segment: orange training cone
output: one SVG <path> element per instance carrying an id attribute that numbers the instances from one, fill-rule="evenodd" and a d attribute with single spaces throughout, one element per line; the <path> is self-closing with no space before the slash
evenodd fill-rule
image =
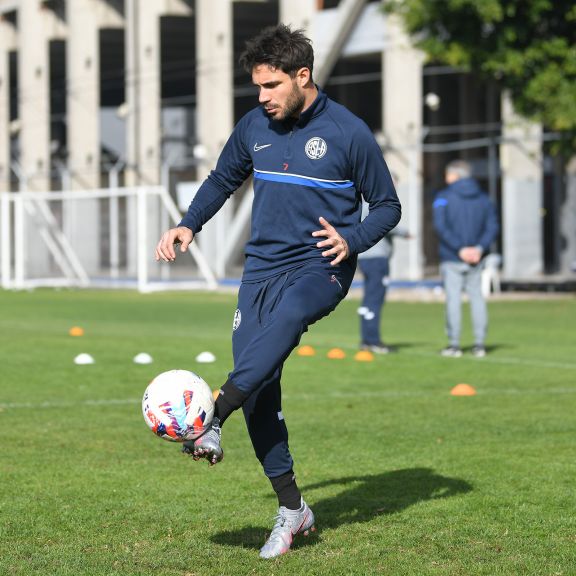
<path id="1" fill-rule="evenodd" d="M 333 348 L 327 353 L 327 357 L 330 359 L 341 359 L 345 358 L 346 354 L 345 353 L 342 349 L 338 348 Z"/>
<path id="2" fill-rule="evenodd" d="M 314 356 L 316 353 L 313 347 L 308 345 L 303 345 L 305 346 L 301 346 L 296 353 L 300 356 Z"/>
<path id="3" fill-rule="evenodd" d="M 455 396 L 472 396 L 477 394 L 475 388 L 468 384 L 464 383 L 460 383 L 453 387 L 450 393 Z"/>
<path id="4" fill-rule="evenodd" d="M 354 357 L 356 361 L 366 362 L 370 362 L 374 360 L 374 356 L 373 353 L 368 350 L 361 350 L 356 353 Z"/>
<path id="5" fill-rule="evenodd" d="M 84 335 L 84 331 L 83 328 L 76 326 L 74 326 L 70 328 L 69 333 L 72 336 L 79 337 L 77 336 L 82 336 Z"/>

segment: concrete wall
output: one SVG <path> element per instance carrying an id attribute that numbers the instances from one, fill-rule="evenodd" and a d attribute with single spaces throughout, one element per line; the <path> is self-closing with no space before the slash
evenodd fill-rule
<path id="1" fill-rule="evenodd" d="M 126 101 L 124 107 L 125 145 L 127 167 L 126 185 L 157 185 L 162 179 L 163 170 L 161 90 L 160 19 L 166 15 L 194 15 L 196 24 L 197 90 L 195 133 L 204 159 L 196 177 L 203 178 L 212 167 L 233 127 L 233 45 L 232 12 L 234 0 L 215 0 L 190 3 L 183 0 L 126 1 L 122 4 L 103 0 L 69 0 L 66 5 L 66 21 L 53 12 L 49 4 L 31 0 L 15 2 L 18 19 L 0 20 L 0 192 L 8 187 L 10 144 L 8 54 L 11 49 L 18 49 L 19 117 L 12 127 L 18 129 L 21 152 L 16 168 L 21 172 L 22 189 L 45 190 L 50 189 L 50 95 L 49 42 L 56 38 L 67 40 L 67 96 L 68 182 L 73 189 L 94 188 L 100 186 L 101 115 L 98 32 L 104 27 L 124 27 L 126 44 Z M 398 20 L 383 15 L 378 4 L 357 0 L 344 0 L 337 9 L 318 12 L 316 0 L 279 0 L 280 20 L 307 29 L 313 38 L 320 77 L 336 57 L 381 54 L 383 134 L 377 135 L 389 165 L 398 180 L 398 192 L 403 205 L 402 226 L 409 229 L 416 239 L 397 242 L 391 276 L 416 280 L 423 277 L 423 186 L 421 142 L 423 137 L 422 82 L 423 57 L 410 43 Z M 502 212 L 504 275 L 509 278 L 538 278 L 543 271 L 541 128 L 517 118 L 507 98 L 502 104 L 505 140 L 500 149 L 502 165 Z M 233 198 L 202 234 L 198 241 L 219 275 L 225 275 L 222 241 L 237 215 L 238 202 Z M 576 170 L 571 170 L 560 220 L 564 245 L 561 257 L 562 272 L 567 273 L 576 255 L 574 224 L 576 220 Z M 65 215 L 66 227 L 82 226 L 90 244 L 96 247 L 98 224 L 94 209 Z M 92 247 L 84 257 L 94 269 L 98 264 L 98 252 Z M 40 270 L 50 260 L 46 255 L 31 256 Z M 135 217 L 134 210 L 128 208 L 128 221 Z"/>

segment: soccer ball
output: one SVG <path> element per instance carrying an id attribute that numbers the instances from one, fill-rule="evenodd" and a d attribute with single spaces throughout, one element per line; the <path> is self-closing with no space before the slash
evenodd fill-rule
<path id="1" fill-rule="evenodd" d="M 142 402 L 142 409 L 145 421 L 149 427 L 156 435 L 169 441 L 180 442 L 196 439 L 206 431 L 212 420 L 214 413 L 214 400 L 212 392 L 207 383 L 199 376 L 191 371 L 183 370 L 171 370 L 160 374 L 153 379 L 145 390 Z"/>

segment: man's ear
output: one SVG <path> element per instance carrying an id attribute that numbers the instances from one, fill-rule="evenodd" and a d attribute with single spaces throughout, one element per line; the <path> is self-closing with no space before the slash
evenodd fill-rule
<path id="1" fill-rule="evenodd" d="M 303 67 L 298 70 L 296 74 L 296 78 L 300 87 L 304 87 L 309 83 L 311 78 L 311 74 L 310 70 L 306 67 Z"/>

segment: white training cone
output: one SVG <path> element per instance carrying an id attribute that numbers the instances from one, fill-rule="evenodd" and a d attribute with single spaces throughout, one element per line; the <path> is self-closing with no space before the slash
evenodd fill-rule
<path id="1" fill-rule="evenodd" d="M 142 352 L 138 354 L 133 358 L 133 362 L 137 364 L 151 364 L 153 361 L 153 359 L 148 353 Z"/>
<path id="2" fill-rule="evenodd" d="M 212 353 L 208 351 L 205 351 L 201 353 L 196 357 L 196 362 L 201 363 L 211 363 L 215 361 L 216 357 Z"/>
<path id="3" fill-rule="evenodd" d="M 95 362 L 93 357 L 89 354 L 85 353 L 80 353 L 82 354 L 77 355 L 74 360 L 74 363 L 78 365 L 83 365 L 92 364 Z"/>

